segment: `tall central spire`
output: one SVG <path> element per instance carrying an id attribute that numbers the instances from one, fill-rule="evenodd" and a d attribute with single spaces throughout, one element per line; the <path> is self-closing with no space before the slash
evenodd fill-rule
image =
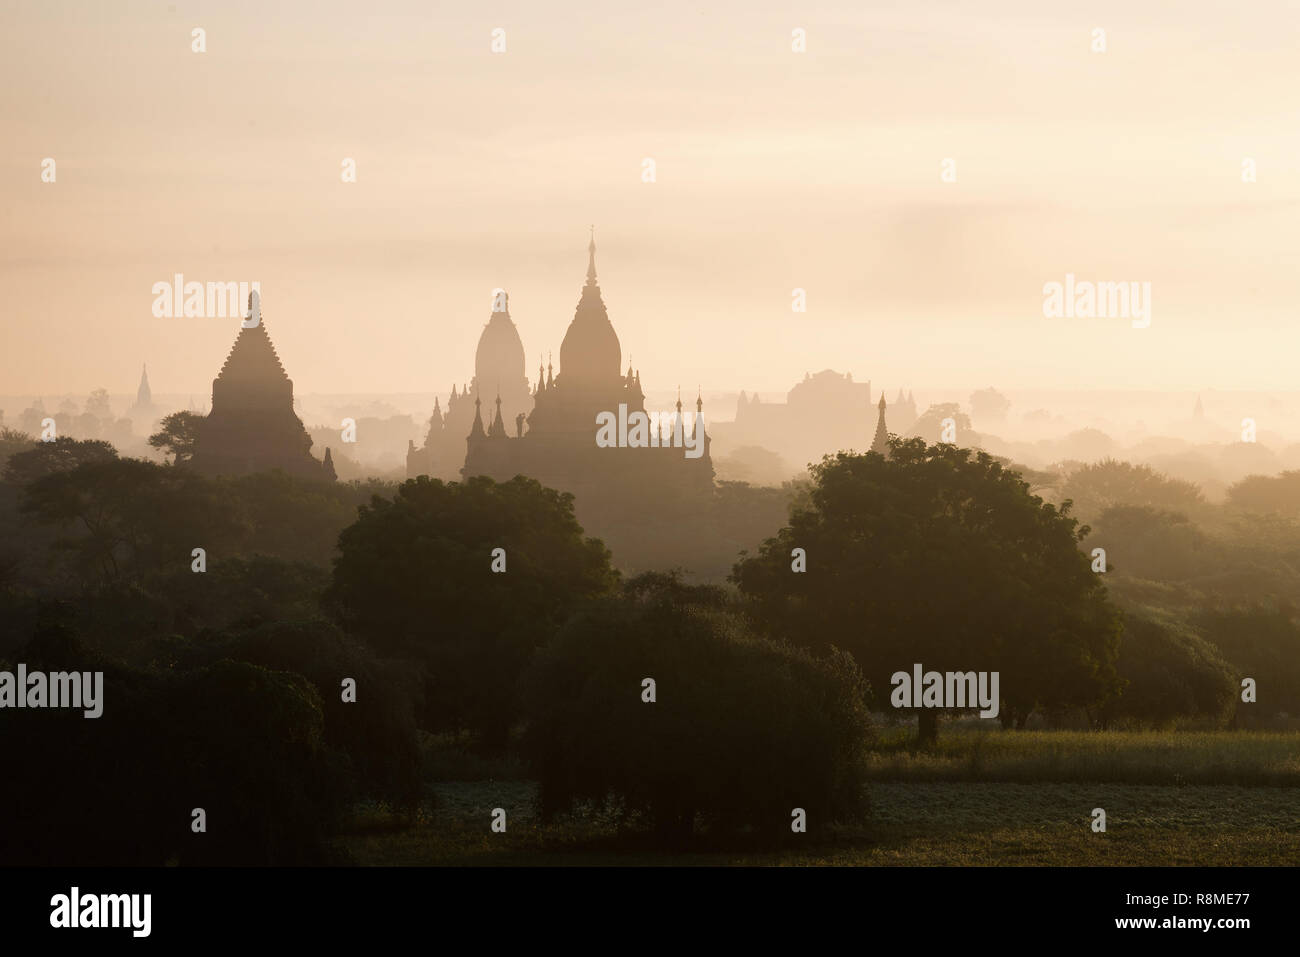
<path id="1" fill-rule="evenodd" d="M 587 272 L 587 285 L 592 286 L 597 285 L 597 276 L 595 262 L 595 252 L 596 248 L 594 240 L 594 223 L 591 227 L 591 239 L 589 245 L 589 264 Z"/>

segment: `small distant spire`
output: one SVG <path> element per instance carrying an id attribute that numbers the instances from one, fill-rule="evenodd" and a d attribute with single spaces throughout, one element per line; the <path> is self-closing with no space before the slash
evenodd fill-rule
<path id="1" fill-rule="evenodd" d="M 481 400 L 476 397 L 475 402 L 475 414 L 469 438 L 483 438 L 486 434 L 483 425 L 480 408 L 481 404 Z"/>
<path id="2" fill-rule="evenodd" d="M 428 421 L 428 428 L 425 438 L 425 445 L 428 446 L 431 442 L 435 440 L 437 433 L 442 430 L 445 424 L 443 416 L 436 398 L 435 399 L 435 406 Z"/>
<path id="3" fill-rule="evenodd" d="M 882 395 L 878 405 L 879 413 L 878 422 L 870 451 L 879 454 L 888 459 L 890 457 L 889 440 L 885 417 L 886 401 Z"/>
<path id="4" fill-rule="evenodd" d="M 702 393 L 700 387 L 697 386 L 697 414 L 702 414 Z"/>
<path id="5" fill-rule="evenodd" d="M 142 374 L 137 393 L 137 405 L 143 407 L 151 404 L 151 391 L 147 375 L 147 365 L 142 363 Z"/>
<path id="6" fill-rule="evenodd" d="M 682 411 L 681 393 L 680 384 L 677 388 L 677 396 L 676 409 L 679 416 L 680 416 Z"/>
<path id="7" fill-rule="evenodd" d="M 597 284 L 597 277 L 595 261 L 595 256 L 596 246 L 594 240 L 594 223 L 591 227 L 591 237 L 589 245 L 589 264 L 587 272 L 587 285 L 593 286 Z"/>
<path id="8" fill-rule="evenodd" d="M 495 438 L 503 438 L 507 437 L 506 430 L 503 422 L 501 410 L 501 400 L 499 391 L 495 401 L 496 410 L 494 419 L 488 431 L 489 436 Z"/>
<path id="9" fill-rule="evenodd" d="M 333 481 L 337 481 L 337 475 L 332 457 L 332 453 L 331 448 L 327 447 L 322 466 L 323 471 L 328 480 Z"/>

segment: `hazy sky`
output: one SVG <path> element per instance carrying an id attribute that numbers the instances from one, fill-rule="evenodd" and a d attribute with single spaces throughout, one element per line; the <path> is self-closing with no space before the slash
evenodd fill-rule
<path id="1" fill-rule="evenodd" d="M 0 16 L 0 289 L 4 303 L 0 393 L 130 392 L 145 361 L 155 392 L 206 393 L 237 332 L 237 319 L 154 318 L 152 285 L 161 280 L 260 281 L 265 324 L 299 392 L 443 391 L 468 379 L 494 286 L 507 288 L 533 376 L 539 355 L 558 348 L 584 282 L 588 225 L 595 222 L 601 287 L 618 334 L 649 388 L 786 390 L 807 371 L 831 367 L 884 386 L 1289 389 L 1299 382 L 1300 10 L 1291 2 L 806 2 L 265 2 L 5 0 Z M 1152 325 L 1136 330 L 1124 319 L 1045 319 L 1043 283 L 1077 279 L 1151 282 Z M 807 289 L 808 312 L 791 312 L 792 288 Z M 357 183 L 340 181 L 343 158 L 356 159 Z M 793 29 L 806 29 L 807 53 L 791 52 Z M 1258 182 L 1242 183 L 1242 159 L 1256 161 Z M 41 182 L 43 158 L 56 160 L 57 182 Z M 193 28 L 206 30 L 206 53 L 191 52 Z M 956 159 L 956 183 L 941 182 L 943 159 Z M 495 27 L 505 29 L 506 53 L 490 52 Z M 1107 52 L 1091 52 L 1095 27 L 1105 29 Z M 641 182 L 645 157 L 655 159 L 657 182 Z"/>

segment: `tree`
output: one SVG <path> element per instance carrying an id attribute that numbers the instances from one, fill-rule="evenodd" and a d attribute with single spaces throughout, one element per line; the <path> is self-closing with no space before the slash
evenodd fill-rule
<path id="1" fill-rule="evenodd" d="M 998 671 L 1000 676 L 1001 718 L 1022 724 L 1033 708 L 1095 705 L 1116 689 L 1115 658 L 1121 621 L 1077 542 L 1084 533 L 1073 518 L 1029 493 L 1027 485 L 985 453 L 913 440 L 891 440 L 891 456 L 836 454 L 816 466 L 810 507 L 796 509 L 789 522 L 753 556 L 736 564 L 731 578 L 753 603 L 755 617 L 771 632 L 820 649 L 834 645 L 851 651 L 878 695 L 877 706 L 887 707 L 891 676 L 921 663 L 927 671 Z M 937 732 L 936 710 L 923 707 L 919 714 L 921 740 L 931 740 Z M 792 550 L 804 549 L 807 571 L 792 571 Z"/>
<path id="2" fill-rule="evenodd" d="M 1184 514 L 1143 506 L 1122 505 L 1106 508 L 1088 537 L 1086 551 L 1096 546 L 1105 547 L 1108 570 L 1139 578 L 1166 581 L 1184 580 L 1215 572 L 1222 561 L 1222 548 L 1208 538 Z"/>
<path id="3" fill-rule="evenodd" d="M 5 469 L 5 480 L 20 485 L 27 485 L 44 476 L 70 472 L 85 464 L 103 463 L 116 460 L 118 456 L 117 450 L 108 442 L 100 440 L 77 440 L 63 435 L 51 441 L 37 442 L 26 451 L 11 454 Z"/>
<path id="4" fill-rule="evenodd" d="M 209 667 L 225 659 L 247 663 L 271 670 L 296 673 L 307 679 L 321 698 L 324 743 L 346 754 L 350 766 L 353 797 L 377 798 L 411 809 L 418 802 L 420 791 L 416 716 L 420 689 L 410 672 L 398 663 L 376 659 L 364 646 L 342 634 L 331 622 L 316 619 L 294 621 L 272 620 L 228 634 L 206 636 L 206 640 L 189 644 L 187 665 Z M 342 680 L 353 679 L 357 692 L 354 700 L 343 701 Z"/>
<path id="5" fill-rule="evenodd" d="M 1214 646 L 1192 631 L 1144 617 L 1130 616 L 1126 621 L 1120 645 L 1117 668 L 1125 687 L 1122 693 L 1108 700 L 1098 711 L 1097 723 L 1104 728 L 1121 721 L 1150 726 L 1168 726 L 1180 719 L 1195 718 L 1220 724 L 1232 710 L 1236 684 L 1233 671 Z"/>
<path id="6" fill-rule="evenodd" d="M 324 746 L 322 701 L 303 677 L 227 660 L 184 672 L 132 669 L 94 653 L 63 627 L 45 620 L 16 657 L 34 671 L 103 671 L 103 713 L 96 720 L 85 720 L 80 709 L 18 710 L 5 714 L 5 756 L 26 770 L 23 786 L 0 788 L 0 818 L 25 822 L 23 828 L 0 828 L 0 860 L 8 864 L 114 865 L 213 864 L 320 864 L 331 860 L 326 838 L 337 825 L 346 795 L 338 755 Z M 208 814 L 209 834 L 191 832 L 188 809 L 201 806 Z M 96 782 L 95 800 L 86 800 L 86 780 Z"/>
<path id="7" fill-rule="evenodd" d="M 1267 716 L 1283 712 L 1292 715 L 1300 714 L 1300 627 L 1288 607 L 1269 602 L 1212 610 L 1204 613 L 1197 622 L 1207 638 L 1231 664 L 1237 681 L 1246 677 L 1255 678 L 1258 688 L 1258 703 L 1238 708 L 1238 714 L 1257 709 Z"/>
<path id="8" fill-rule="evenodd" d="M 31 450 L 35 444 L 35 440 L 28 433 L 5 427 L 0 427 L 0 470 L 4 470 L 10 458 L 15 454 Z"/>
<path id="9" fill-rule="evenodd" d="M 1233 484 L 1227 491 L 1227 503 L 1234 508 L 1255 514 L 1276 515 L 1294 519 L 1300 515 L 1300 471 L 1292 470 L 1271 476 L 1250 475 Z"/>
<path id="10" fill-rule="evenodd" d="M 88 462 L 68 471 L 54 471 L 26 485 L 21 509 L 43 523 L 56 526 L 69 533 L 57 543 L 74 561 L 77 571 L 88 581 L 103 583 L 137 577 L 156 570 L 189 566 L 193 548 L 200 546 L 215 553 L 233 547 L 241 534 L 238 512 L 220 495 L 218 487 L 185 470 L 171 469 L 138 459 L 112 459 Z M 26 453 L 11 460 L 11 466 Z"/>
<path id="11" fill-rule="evenodd" d="M 387 656 L 422 661 L 427 667 L 425 727 L 482 730 L 488 744 L 501 744 L 519 714 L 516 683 L 531 655 L 582 602 L 611 590 L 619 579 L 601 542 L 585 537 L 572 512 L 573 496 L 546 488 L 522 475 L 502 484 L 480 476 L 461 483 L 445 483 L 422 476 L 398 487 L 392 500 L 377 496 L 339 536 L 339 554 L 325 601 L 345 628 Z"/>
<path id="12" fill-rule="evenodd" d="M 849 655 L 836 652 L 823 659 L 784 644 L 758 638 L 724 608 L 721 589 L 684 586 L 672 575 L 648 575 L 631 580 L 620 596 L 607 598 L 579 612 L 539 654 L 527 680 L 528 722 L 522 749 L 539 783 L 539 799 L 545 819 L 586 800 L 607 807 L 629 821 L 643 820 L 669 839 L 686 838 L 695 829 L 789 833 L 793 808 L 803 808 L 810 828 L 861 817 L 865 810 L 865 758 L 872 736 L 863 677 Z"/>
<path id="13" fill-rule="evenodd" d="M 192 457 L 197 446 L 198 439 L 205 417 L 197 413 L 186 411 L 177 411 L 166 416 L 159 422 L 159 431 L 149 437 L 148 442 L 151 447 L 162 450 L 173 456 L 172 464 L 179 465 L 187 463 Z"/>
<path id="14" fill-rule="evenodd" d="M 972 415 L 976 421 L 983 423 L 1001 422 L 1007 417 L 1011 404 L 1010 399 L 992 387 L 971 393 L 970 400 Z"/>
<path id="15" fill-rule="evenodd" d="M 951 418 L 954 428 L 954 444 L 966 447 L 977 446 L 981 440 L 981 436 L 973 430 L 969 416 L 961 412 L 958 403 L 939 403 L 931 406 L 919 416 L 909 431 L 909 436 L 922 438 L 928 442 L 938 443 L 943 440 L 944 421 Z"/>
<path id="16" fill-rule="evenodd" d="M 93 390 L 88 398 L 85 408 L 85 413 L 94 417 L 106 426 L 113 418 L 107 390 L 103 388 Z"/>
<path id="17" fill-rule="evenodd" d="M 1070 432 L 1061 443 L 1067 457 L 1095 463 L 1110 455 L 1116 447 L 1115 439 L 1098 429 L 1090 427 Z"/>
<path id="18" fill-rule="evenodd" d="M 219 478 L 216 483 L 239 503 L 247 522 L 246 550 L 250 553 L 272 555 L 328 567 L 336 556 L 339 533 L 356 519 L 358 506 L 369 499 L 368 491 L 392 489 L 392 484 L 348 485 L 290 475 L 280 470 Z"/>
<path id="19" fill-rule="evenodd" d="M 1191 482 L 1169 477 L 1145 465 L 1137 465 L 1108 458 L 1094 464 L 1082 465 L 1069 475 L 1060 494 L 1073 503 L 1075 512 L 1085 520 L 1095 520 L 1108 508 L 1119 505 L 1145 506 L 1193 515 L 1204 506 L 1204 498 L 1198 486 Z"/>

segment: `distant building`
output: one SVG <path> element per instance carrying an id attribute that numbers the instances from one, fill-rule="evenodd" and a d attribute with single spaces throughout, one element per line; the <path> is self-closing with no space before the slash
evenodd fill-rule
<path id="1" fill-rule="evenodd" d="M 407 456 L 407 477 L 411 478 L 424 474 L 450 481 L 459 480 L 465 459 L 465 440 L 470 431 L 475 413 L 475 402 L 500 396 L 505 419 L 516 423 L 532 409 L 533 399 L 525 372 L 525 357 L 522 341 L 509 312 L 508 295 L 503 292 L 480 336 L 476 352 L 474 378 L 458 393 L 454 384 L 444 413 L 437 398 L 422 445 L 418 449 L 413 441 L 409 442 Z"/>
<path id="2" fill-rule="evenodd" d="M 894 422 L 895 434 L 902 435 L 917 421 L 919 415 L 914 397 L 910 389 L 905 398 L 902 388 L 900 388 L 891 412 Z"/>
<path id="3" fill-rule="evenodd" d="M 217 378 L 213 380 L 212 406 L 199 431 L 191 467 L 207 474 L 237 475 L 279 469 L 300 477 L 324 479 L 329 475 L 325 466 L 311 455 L 312 440 L 294 409 L 293 385 L 280 362 L 258 311 L 259 323 L 253 327 L 242 326 L 232 349 Z M 250 295 L 250 315 L 257 309 Z"/>
<path id="4" fill-rule="evenodd" d="M 521 473 L 551 488 L 574 493 L 577 516 L 596 534 L 637 510 L 644 515 L 661 514 L 676 507 L 695 509 L 712 495 L 714 473 L 708 449 L 710 440 L 702 419 L 702 401 L 697 398 L 695 420 L 687 426 L 678 400 L 675 417 L 665 413 L 659 425 L 670 433 L 681 419 L 683 437 L 701 450 L 697 458 L 686 458 L 684 447 L 601 447 L 597 442 L 598 414 L 647 413 L 639 373 L 630 366 L 621 373 L 621 345 L 607 313 L 597 281 L 594 237 L 590 245 L 587 278 L 573 319 L 561 344 L 559 374 L 548 361 L 530 392 L 524 372 L 524 351 L 506 301 L 490 318 L 479 341 L 473 381 L 458 393 L 453 387 L 445 412 L 436 401 L 424 444 L 408 450 L 408 476 L 427 474 L 452 481 L 483 474 L 503 482 Z"/>
<path id="5" fill-rule="evenodd" d="M 684 447 L 600 447 L 596 440 L 599 415 L 629 416 L 647 412 L 639 373 L 630 366 L 621 374 L 621 344 L 606 311 L 597 281 L 594 237 L 590 244 L 587 277 L 575 313 L 561 345 L 559 375 L 548 368 L 546 379 L 534 390 L 532 411 L 524 418 L 516 418 L 511 436 L 503 400 L 494 400 L 490 423 L 485 429 L 480 399 L 475 398 L 475 418 L 466 440 L 464 476 L 487 475 L 500 481 L 521 474 L 537 479 L 545 486 L 573 493 L 579 520 L 598 533 L 634 513 L 663 515 L 696 509 L 712 497 L 714 472 L 709 451 L 710 440 L 702 418 L 702 400 L 697 397 L 695 419 L 688 425 L 682 417 L 680 397 L 674 415 L 661 423 L 662 434 L 678 428 L 700 446 L 699 457 L 687 458 Z"/>
<path id="6" fill-rule="evenodd" d="M 885 420 L 886 406 L 886 400 L 882 395 L 878 404 L 879 415 L 876 430 L 870 450 L 887 458 L 890 458 L 889 435 Z"/>
<path id="7" fill-rule="evenodd" d="M 142 372 L 135 403 L 129 409 L 126 417 L 131 420 L 133 428 L 142 434 L 147 435 L 154 431 L 154 426 L 160 418 L 160 410 L 152 403 L 152 395 L 147 373 L 147 366 L 142 366 Z"/>
<path id="8" fill-rule="evenodd" d="M 870 412 L 872 405 L 872 382 L 854 382 L 851 374 L 827 369 L 815 374 L 806 373 L 804 379 L 790 390 L 785 402 L 764 402 L 756 395 L 740 394 L 734 422 L 717 428 L 717 439 L 730 449 L 752 445 L 769 449 L 800 465 L 818 461 L 826 454 L 849 449 L 866 450 L 874 440 Z M 917 418 L 914 398 L 900 391 L 891 412 L 893 431 L 901 435 Z"/>

